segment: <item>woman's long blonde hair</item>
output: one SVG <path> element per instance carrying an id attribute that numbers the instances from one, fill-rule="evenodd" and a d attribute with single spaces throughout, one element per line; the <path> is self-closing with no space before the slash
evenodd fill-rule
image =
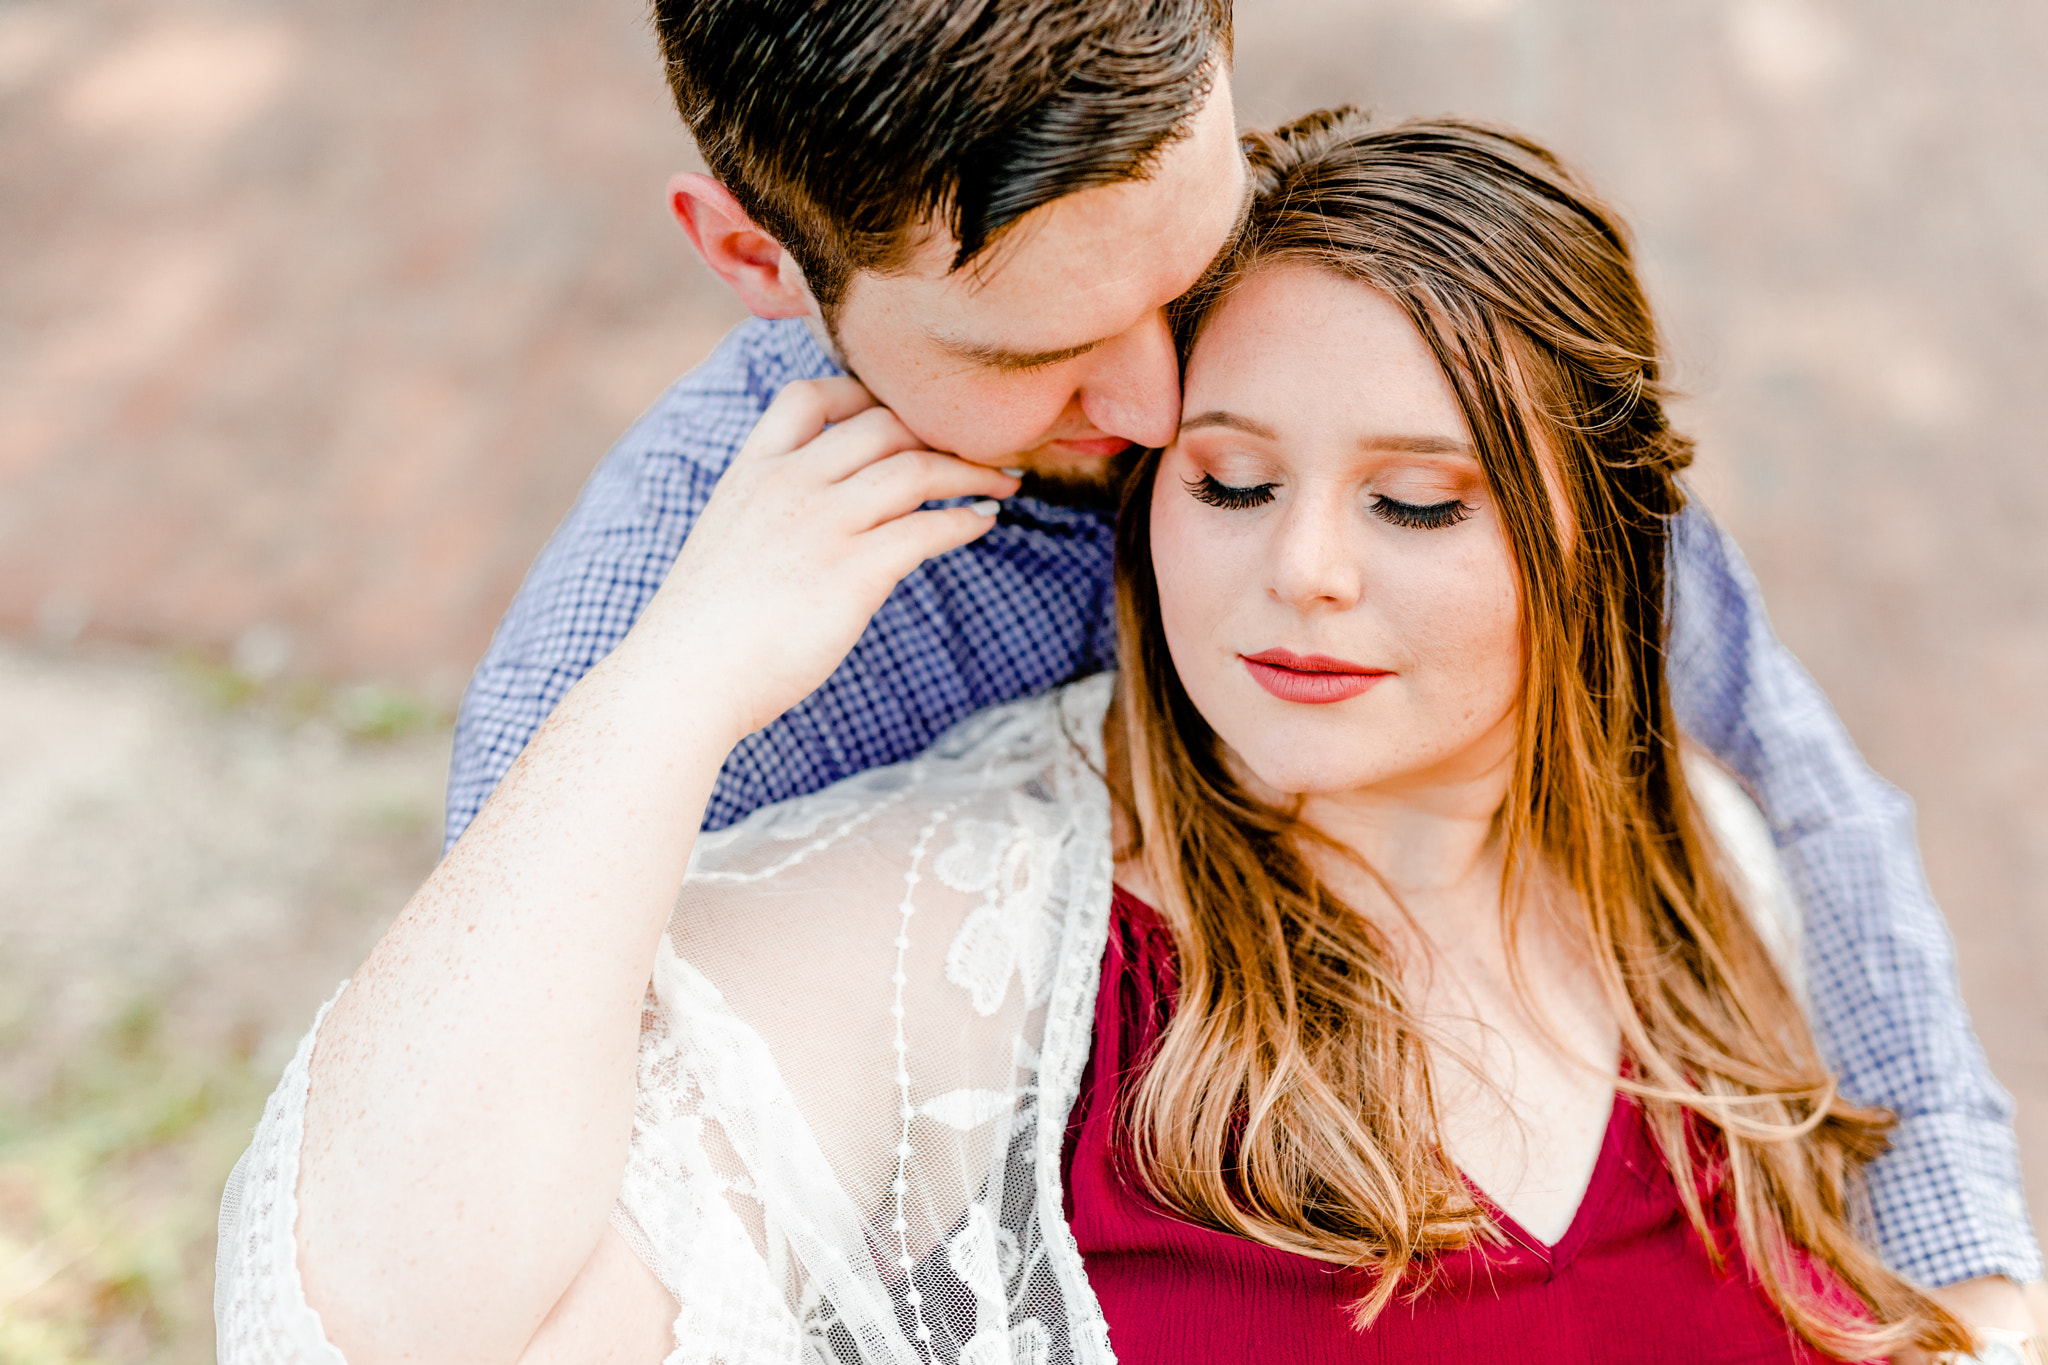
<path id="1" fill-rule="evenodd" d="M 1334 111 L 1246 140 L 1258 199 L 1234 256 L 1180 312 L 1183 349 L 1246 273 L 1277 261 L 1310 264 L 1383 291 L 1405 310 L 1450 377 L 1520 571 L 1525 666 L 1517 764 L 1498 824 L 1506 848 L 1505 907 L 1538 864 L 1568 881 L 1631 1067 L 1622 1087 L 1639 1099 L 1692 1222 L 1719 1261 L 1705 1201 L 1730 1199 L 1742 1257 L 1801 1336 L 1837 1356 L 1862 1359 L 1915 1343 L 1932 1350 L 1969 1348 L 1957 1322 L 1880 1263 L 1855 1229 L 1858 1168 L 1883 1149 L 1890 1116 L 1842 1100 L 1798 1006 L 1734 893 L 1683 780 L 1664 674 L 1666 547 L 1692 445 L 1666 424 L 1655 331 L 1619 220 L 1544 149 L 1515 135 L 1459 121 L 1411 122 L 1376 130 L 1351 111 Z M 1387 939 L 1318 880 L 1308 849 L 1323 837 L 1246 793 L 1178 681 L 1164 639 L 1148 541 L 1155 454 L 1140 464 L 1126 495 L 1118 548 L 1122 751 L 1115 784 L 1133 816 L 1134 846 L 1155 882 L 1178 949 L 1179 1003 L 1122 1119 L 1139 1176 L 1183 1216 L 1280 1249 L 1377 1272 L 1357 1316 L 1368 1323 L 1400 1289 L 1425 1283 L 1430 1257 L 1488 1232 L 1488 1222 L 1440 1145 L 1426 1045 Z M 1863 1305 L 1846 1310 L 1817 1291 L 1812 1269 L 1833 1270 Z"/>

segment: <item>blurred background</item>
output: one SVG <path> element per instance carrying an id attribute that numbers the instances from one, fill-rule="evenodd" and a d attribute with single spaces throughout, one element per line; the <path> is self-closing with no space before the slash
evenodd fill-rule
<path id="1" fill-rule="evenodd" d="M 638 0 L 0 0 L 0 1361 L 206 1361 L 217 1192 L 295 1038 L 435 859 L 453 703 L 521 575 L 611 440 L 740 316 L 664 215 L 665 178 L 696 160 L 669 107 Z M 1928 872 L 1955 928 L 1963 986 L 1994 1067 L 2017 1098 L 2037 1224 L 2048 1217 L 2048 381 L 2048 85 L 2048 8 L 2017 0 L 1239 0 L 1239 115 L 1250 124 L 1345 100 L 1389 114 L 1464 112 L 1520 124 L 1576 158 L 1633 216 L 1701 450 L 1695 487 L 1750 554 L 1781 633 L 1823 682 L 1874 765 L 1918 800 Z"/>

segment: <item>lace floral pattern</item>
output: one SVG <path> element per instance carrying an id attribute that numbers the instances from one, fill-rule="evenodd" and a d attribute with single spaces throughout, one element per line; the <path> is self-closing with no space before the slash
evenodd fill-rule
<path id="1" fill-rule="evenodd" d="M 642 1049 L 639 1113 L 617 1223 L 681 1303 L 673 1362 L 739 1359 L 1036 1365 L 1110 1361 L 1105 1331 L 1060 1215 L 1058 1144 L 1086 1050 L 1108 895 L 1108 820 L 1095 746 L 1111 683 L 1105 678 L 975 718 L 914 763 L 879 771 L 757 816 L 701 847 L 655 972 Z M 1040 1125 L 1045 1075 L 1062 1077 L 1060 1122 Z M 793 966 L 775 990 L 763 990 L 763 957 Z M 809 945 L 803 960 L 833 965 L 807 974 L 782 943 Z"/>
<path id="2" fill-rule="evenodd" d="M 897 1365 L 1105 1365 L 1108 1339 L 1061 1214 L 1059 1145 L 1087 1048 L 1109 893 L 1109 830 L 1098 737 L 1113 682 L 1101 676 L 1041 698 L 987 711 L 955 728 L 917 761 L 867 773 L 702 838 L 654 967 L 643 1015 L 632 1139 L 612 1223 L 678 1301 L 669 1365 L 884 1361 Z M 217 1313 L 227 1365 L 341 1365 L 305 1298 L 296 1267 L 294 1194 L 315 1023 L 275 1093 L 224 1200 Z"/>

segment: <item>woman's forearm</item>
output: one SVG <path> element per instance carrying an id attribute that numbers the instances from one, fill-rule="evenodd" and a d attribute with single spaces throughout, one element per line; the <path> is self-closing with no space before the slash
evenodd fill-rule
<path id="1" fill-rule="evenodd" d="M 653 959 L 713 783 L 733 740 L 658 651 L 630 642 L 572 689 L 458 845 L 407 906 L 330 1013 L 316 1045 L 300 1194 L 299 1248 L 309 1302 L 322 1313 L 330 1338 L 360 1365 L 386 1357 L 513 1360 L 602 1237 L 630 1136 L 640 1011 Z"/>
<path id="2" fill-rule="evenodd" d="M 312 1054 L 295 1244 L 308 1301 L 353 1365 L 399 1360 L 514 1361 L 601 1242 L 630 1140 L 641 1010 L 657 949 L 718 771 L 734 743 L 806 696 L 832 672 L 897 582 L 916 564 L 983 534 L 994 506 L 919 510 L 926 501 L 1013 493 L 1013 477 L 929 451 L 851 379 L 791 384 L 769 409 L 691 530 L 678 560 L 625 641 L 567 694 L 455 847 L 403 911 L 327 1016 Z"/>

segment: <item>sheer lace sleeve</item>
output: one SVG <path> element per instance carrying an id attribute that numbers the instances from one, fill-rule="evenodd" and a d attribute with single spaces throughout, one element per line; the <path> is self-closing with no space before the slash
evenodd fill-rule
<path id="1" fill-rule="evenodd" d="M 1105 1332 L 1060 1213 L 1059 1158 L 1065 1118 L 1085 1057 L 1109 893 L 1108 818 L 1094 751 L 1110 683 L 1104 679 L 972 720 L 921 758 L 770 809 L 701 844 L 656 965 L 643 1042 L 639 1110 L 616 1223 L 681 1303 L 675 1361 L 820 1360 L 1040 1365 L 1109 1359 Z"/>
<path id="2" fill-rule="evenodd" d="M 1769 825 L 1759 807 L 1735 777 L 1700 749 L 1687 746 L 1682 755 L 1687 785 L 1732 872 L 1736 890 L 1785 981 L 1803 1005 L 1806 1001 L 1801 910 L 1785 871 Z"/>
<path id="3" fill-rule="evenodd" d="M 668 1365 L 851 1361 L 961 1365 L 1093 1365 L 1111 1360 L 1106 1331 L 1061 1212 L 1060 1157 L 1066 1120 L 1086 1058 L 1110 892 L 1109 818 L 1098 744 L 1112 681 L 1101 676 L 1050 695 L 986 712 L 950 732 L 922 757 L 771 808 L 700 842 L 653 968 L 643 1015 L 634 1129 L 612 1222 L 679 1303 Z M 226 1365 L 340 1365 L 296 1271 L 295 1194 L 312 1033 L 280 1083 L 224 1198 L 216 1313 Z"/>
<path id="4" fill-rule="evenodd" d="M 297 1049 L 267 1105 L 252 1143 L 231 1172 L 222 1201 L 216 1257 L 215 1309 L 218 1358 L 224 1362 L 263 1362 L 267 1365 L 344 1365 L 343 1355 L 326 1340 L 319 1316 L 306 1301 L 295 1257 L 296 1189 L 312 1049 L 321 1023 L 334 1002 L 330 998 Z"/>

